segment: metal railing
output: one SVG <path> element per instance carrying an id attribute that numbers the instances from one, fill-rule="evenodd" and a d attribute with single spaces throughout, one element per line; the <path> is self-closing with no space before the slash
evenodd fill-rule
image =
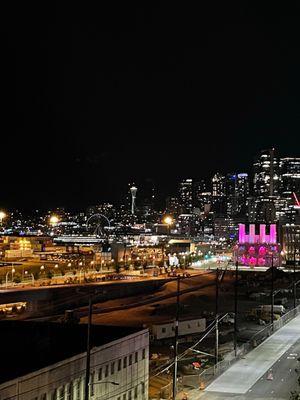
<path id="1" fill-rule="evenodd" d="M 198 374 L 190 375 L 182 375 L 182 385 L 186 387 L 197 388 L 205 387 L 235 363 L 252 350 L 285 325 L 298 315 L 300 314 L 300 305 L 291 310 L 273 323 L 268 325 L 258 332 L 253 335 L 249 340 L 240 346 L 238 346 L 236 354 L 234 350 L 225 355 L 223 360 L 219 362 L 214 366 L 206 369 Z"/>

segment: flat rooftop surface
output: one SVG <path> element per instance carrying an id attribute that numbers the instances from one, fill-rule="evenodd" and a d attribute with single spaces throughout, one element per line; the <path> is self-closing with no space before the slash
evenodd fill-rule
<path id="1" fill-rule="evenodd" d="M 0 321 L 0 338 L 1 342 L 0 355 L 1 360 L 0 367 L 0 384 L 29 373 L 48 366 L 86 351 L 86 345 L 87 325 L 83 324 L 74 324 L 43 322 L 21 321 Z M 99 325 L 93 325 L 91 331 L 91 342 L 93 347 L 100 346 L 122 338 L 142 330 L 137 328 Z"/>
<path id="2" fill-rule="evenodd" d="M 242 359 L 237 362 L 221 375 L 206 388 L 206 392 L 215 392 L 233 394 L 245 394 L 273 365 L 277 361 L 300 339 L 300 315 L 299 315 L 271 336 L 248 354 Z"/>

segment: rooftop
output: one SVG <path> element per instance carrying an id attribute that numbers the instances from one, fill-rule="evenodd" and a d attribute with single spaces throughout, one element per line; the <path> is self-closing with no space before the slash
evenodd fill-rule
<path id="1" fill-rule="evenodd" d="M 1 348 L 0 353 L 1 357 L 0 370 L 0 384 L 35 371 L 76 355 L 85 352 L 86 348 L 86 340 L 87 326 L 84 324 L 68 324 L 43 322 L 21 321 L 0 321 L 0 328 Z M 93 325 L 91 332 L 91 340 L 92 346 L 101 346 L 139 331 L 140 329 L 130 327 L 126 327 Z"/>

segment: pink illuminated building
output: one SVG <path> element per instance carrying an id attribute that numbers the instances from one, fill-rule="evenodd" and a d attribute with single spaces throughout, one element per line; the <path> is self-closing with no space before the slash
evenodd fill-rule
<path id="1" fill-rule="evenodd" d="M 253 267 L 258 266 L 266 266 L 268 267 L 272 265 L 272 259 L 274 266 L 281 266 L 280 251 L 280 246 L 277 241 L 277 232 L 276 225 L 272 224 L 268 226 L 264 224 L 259 224 L 259 231 L 256 230 L 255 224 L 250 224 L 246 233 L 246 224 L 239 224 L 239 239 L 237 244 L 234 249 L 234 257 L 240 264 Z"/>

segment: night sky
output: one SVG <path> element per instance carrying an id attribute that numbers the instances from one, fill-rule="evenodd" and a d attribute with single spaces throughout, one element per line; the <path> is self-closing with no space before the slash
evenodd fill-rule
<path id="1" fill-rule="evenodd" d="M 130 8 L 126 2 L 121 9 L 116 2 L 109 8 L 100 8 L 81 1 L 80 6 L 70 2 L 12 2 L 1 6 L 1 171 L 1 188 L 0 207 L 43 208 L 63 205 L 74 208 L 104 201 L 117 201 L 125 189 L 127 182 L 153 178 L 164 196 L 175 190 L 177 181 L 183 177 L 205 178 L 217 171 L 250 171 L 254 156 L 262 149 L 273 146 L 283 155 L 300 155 L 299 147 L 300 113 L 300 9 L 292 4 L 265 4 L 241 1 L 239 5 L 224 1 L 194 8 L 183 2 L 178 7 L 169 5 L 146 8 Z"/>

